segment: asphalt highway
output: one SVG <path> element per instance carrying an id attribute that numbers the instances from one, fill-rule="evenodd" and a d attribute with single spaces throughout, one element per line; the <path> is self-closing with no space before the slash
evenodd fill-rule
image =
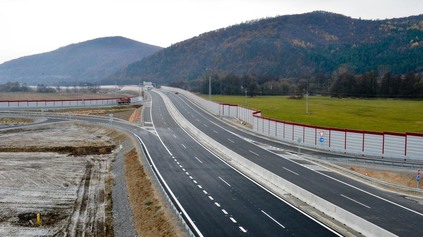
<path id="1" fill-rule="evenodd" d="M 139 132 L 157 168 L 201 234 L 205 236 L 337 236 L 334 232 L 264 189 L 227 165 L 198 143 L 177 125 L 167 110 L 163 100 L 153 92 L 152 105 L 144 107 L 144 133 Z M 147 112 L 151 113 L 150 119 Z"/>
<path id="2" fill-rule="evenodd" d="M 162 98 L 152 91 L 152 101 L 145 103 L 142 128 L 117 121 L 113 122 L 114 126 L 131 132 L 142 139 L 158 170 L 177 200 L 183 207 L 183 214 L 187 215 L 194 233 L 199 236 L 327 236 L 338 235 L 331 230 L 264 189 L 229 166 L 201 145 L 178 126 L 168 112 Z M 241 155 L 297 185 L 399 236 L 423 236 L 423 230 L 417 226 L 423 221 L 423 206 L 398 194 L 386 192 L 361 183 L 327 170 L 323 170 L 300 158 L 296 152 L 296 148 L 257 137 L 234 128 L 205 112 L 180 95 L 168 93 L 169 97 L 178 109 L 190 122 L 209 136 Z M 95 123 L 109 123 L 108 118 L 78 117 L 77 119 Z M 256 145 L 257 142 L 282 149 L 282 154 L 277 154 Z M 308 150 L 309 155 L 321 156 L 326 154 Z M 65 120 L 70 118 L 63 116 Z"/>
<path id="3" fill-rule="evenodd" d="M 311 163 L 299 158 L 300 155 L 293 152 L 296 148 L 288 147 L 282 144 L 269 141 L 238 130 L 224 123 L 220 119 L 205 112 L 182 96 L 171 93 L 166 93 L 177 108 L 190 122 L 210 137 L 248 159 L 291 182 L 371 222 L 399 236 L 423 236 L 423 229 L 418 227 L 423 221 L 423 206 L 401 195 L 380 190 L 336 173 L 316 167 Z M 255 141 L 268 144 L 275 147 L 279 147 L 286 152 L 277 154 L 256 145 Z M 318 152 L 311 152 L 317 156 L 328 155 Z"/>

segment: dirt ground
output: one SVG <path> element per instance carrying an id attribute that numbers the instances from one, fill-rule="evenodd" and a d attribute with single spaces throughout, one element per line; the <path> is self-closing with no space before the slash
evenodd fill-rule
<path id="1" fill-rule="evenodd" d="M 110 115 L 108 114 L 113 114 L 113 117 L 131 121 L 132 122 L 137 122 L 135 118 L 139 121 L 140 117 L 138 116 L 134 116 L 135 114 L 139 114 L 140 109 L 140 105 L 135 105 L 131 106 L 121 106 L 102 108 L 74 108 L 50 111 L 52 112 L 65 113 L 63 114 L 69 115 L 67 114 L 84 115 L 103 115 L 108 117 Z"/>
<path id="2" fill-rule="evenodd" d="M 33 123 L 34 120 L 33 119 L 25 118 L 21 118 L 5 117 L 0 117 L 0 124 L 28 124 Z"/>
<path id="3" fill-rule="evenodd" d="M 113 181 L 110 168 L 110 163 L 116 155 L 116 147 L 126 138 L 121 134 L 104 128 L 70 123 L 57 126 L 51 126 L 34 129 L 19 129 L 0 132 L 0 193 L 0 236 L 113 236 L 111 188 Z M 155 195 L 150 182 L 138 160 L 138 154 L 134 150 L 125 157 L 125 166 L 128 191 L 138 236 L 183 236 L 181 232 L 170 219 L 169 214 L 165 210 L 163 201 Z M 369 167 L 351 167 L 347 168 L 371 177 L 395 184 L 416 188 L 415 175 L 405 172 L 400 172 L 380 170 Z M 113 113 L 115 117 L 135 122 L 140 113 L 139 107 L 125 106 L 112 108 L 64 110 L 65 113 L 106 115 Z M 0 118 L 0 123 L 27 123 L 32 121 L 9 118 Z M 41 226 L 37 222 L 37 213 L 41 214 Z"/>
<path id="4" fill-rule="evenodd" d="M 125 173 L 129 198 L 133 211 L 135 226 L 138 236 L 164 237 L 181 236 L 185 235 L 176 227 L 176 223 L 172 222 L 172 219 L 166 211 L 162 201 L 155 193 L 150 180 L 147 176 L 139 162 L 139 157 L 135 149 L 125 155 Z"/>
<path id="5" fill-rule="evenodd" d="M 121 134 L 102 128 L 79 123 L 74 124 L 70 123 L 63 125 L 52 125 L 34 129 L 18 129 L 2 131 L 0 135 L 0 184 L 2 188 L 0 192 L 0 236 L 113 236 L 112 196 L 111 191 L 114 184 L 110 163 L 116 155 L 116 147 L 126 138 Z M 164 200 L 157 194 L 138 159 L 138 155 L 134 149 L 126 155 L 125 164 L 125 174 L 127 181 L 128 194 L 130 199 L 137 233 L 141 236 L 185 236 L 185 232 L 180 227 L 178 221 L 171 217 Z M 121 107 L 94 109 L 72 109 L 61 112 L 76 114 L 86 114 L 107 115 L 113 113 L 115 117 L 131 121 L 136 123 L 140 116 L 140 106 L 126 106 Z M 0 123 L 11 124 L 31 123 L 32 120 L 17 118 L 0 118 Z M 41 213 L 41 226 L 37 222 L 37 213 Z"/>
<path id="6" fill-rule="evenodd" d="M 401 168 L 376 166 L 368 165 L 366 168 L 365 165 L 351 165 L 339 164 L 343 167 L 360 174 L 379 180 L 392 184 L 406 187 L 415 188 L 417 187 L 416 177 L 417 169 Z M 374 183 L 376 185 L 390 190 L 401 191 L 394 188 L 385 186 L 380 184 Z M 411 194 L 419 196 L 423 196 L 422 194 L 417 194 L 414 192 Z M 423 188 L 423 184 L 419 184 L 419 188 Z M 408 193 L 403 191 L 401 192 Z"/>
<path id="7" fill-rule="evenodd" d="M 0 204 L 0 236 L 113 236 L 112 215 L 110 207 L 111 203 L 108 185 L 112 185 L 110 167 L 120 140 L 125 138 L 120 134 L 103 128 L 71 123 L 54 126 L 49 126 L 33 129 L 19 129 L 3 131 L 0 135 Z M 37 222 L 37 213 L 40 213 L 40 223 Z"/>

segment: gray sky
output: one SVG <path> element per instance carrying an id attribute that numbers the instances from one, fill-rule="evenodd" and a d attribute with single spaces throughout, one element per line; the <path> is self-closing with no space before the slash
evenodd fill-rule
<path id="1" fill-rule="evenodd" d="M 321 10 L 333 12 L 356 18 L 369 19 L 381 19 L 403 17 L 413 15 L 423 14 L 423 0 L 0 0 L 0 63 L 23 56 L 51 51 L 63 46 L 96 38 L 110 36 L 121 36 L 129 38 L 145 43 L 166 47 L 183 40 L 191 38 L 205 32 L 256 19 L 281 15 L 306 13 L 317 10 Z"/>

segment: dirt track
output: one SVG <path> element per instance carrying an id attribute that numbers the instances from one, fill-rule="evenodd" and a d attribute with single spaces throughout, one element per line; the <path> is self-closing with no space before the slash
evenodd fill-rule
<path id="1" fill-rule="evenodd" d="M 59 126 L 34 129 L 21 129 L 0 133 L 0 150 L 9 152 L 0 152 L 0 216 L 0 236 L 113 236 L 113 232 L 111 220 L 111 202 L 108 191 L 110 185 L 111 175 L 110 168 L 112 160 L 115 155 L 112 150 L 117 146 L 116 140 L 123 138 L 119 134 L 102 128 L 72 124 L 63 124 Z M 41 213 L 41 226 L 37 224 L 37 213 Z"/>

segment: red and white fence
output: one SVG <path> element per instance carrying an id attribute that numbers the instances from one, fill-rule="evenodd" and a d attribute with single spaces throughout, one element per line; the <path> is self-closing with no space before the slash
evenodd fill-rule
<path id="1" fill-rule="evenodd" d="M 329 128 L 299 124 L 281 121 L 261 116 L 261 112 L 256 110 L 236 105 L 226 104 L 220 104 L 206 100 L 191 93 L 177 88 L 164 87 L 164 89 L 180 93 L 215 115 L 237 118 L 247 123 L 252 125 L 252 130 L 262 135 L 274 138 L 281 141 L 303 146 L 318 149 L 350 155 L 382 158 L 407 159 L 423 161 L 423 134 L 361 131 L 356 130 Z"/>
<path id="2" fill-rule="evenodd" d="M 86 107 L 95 106 L 103 106 L 118 105 L 117 98 L 102 98 L 98 99 L 85 99 L 63 100 L 8 100 L 0 101 L 0 109 L 26 108 L 44 108 L 65 107 L 81 107 L 88 106 Z M 131 97 L 131 103 L 134 103 L 142 101 L 142 97 Z"/>

